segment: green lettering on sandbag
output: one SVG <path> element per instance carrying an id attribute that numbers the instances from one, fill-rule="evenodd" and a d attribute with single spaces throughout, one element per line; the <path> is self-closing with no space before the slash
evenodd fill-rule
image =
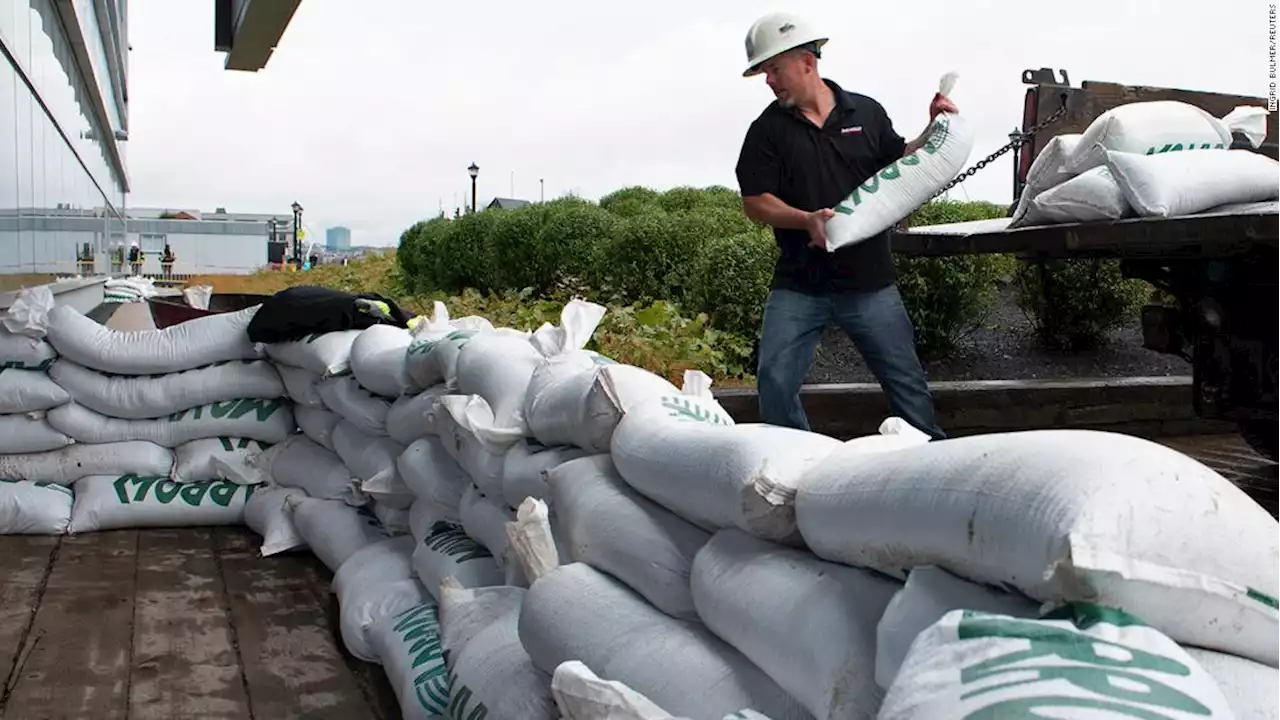
<path id="1" fill-rule="evenodd" d="M 210 406 L 212 415 L 217 418 L 226 417 L 230 419 L 238 419 L 252 412 L 256 412 L 256 422 L 264 422 L 272 416 L 281 406 L 281 402 L 277 400 L 267 400 L 255 398 L 244 398 L 223 403 L 214 403 Z"/>
<path id="2" fill-rule="evenodd" d="M 694 403 L 688 396 L 663 396 L 660 401 L 663 407 L 669 411 L 669 416 L 684 420 L 701 422 L 713 425 L 724 425 L 728 424 L 719 414 L 703 406 L 699 403 Z"/>
<path id="3" fill-rule="evenodd" d="M 169 416 L 168 419 L 173 422 L 178 422 L 186 419 L 189 414 L 191 419 L 196 420 L 202 419 L 204 414 L 205 406 L 199 406 L 186 410 L 180 411 Z"/>
<path id="4" fill-rule="evenodd" d="M 144 502 L 147 494 L 151 487 L 159 480 L 165 478 L 153 477 L 143 477 L 130 474 L 122 476 L 115 481 L 117 494 L 122 504 Z M 132 501 L 128 500 L 126 486 L 132 483 L 136 488 Z"/>
<path id="5" fill-rule="evenodd" d="M 850 215 L 854 214 L 853 209 L 847 206 L 842 203 L 834 207 L 833 211 L 837 213 L 846 215 Z"/>
<path id="6" fill-rule="evenodd" d="M 224 451 L 229 452 L 233 451 L 235 449 L 230 437 L 224 437 L 220 436 L 217 439 L 220 443 Z"/>
<path id="7" fill-rule="evenodd" d="M 859 187 L 860 190 L 864 191 L 868 194 L 874 194 L 879 190 L 880 179 L 878 175 L 873 175 Z"/>
<path id="8" fill-rule="evenodd" d="M 999 701 L 973 711 L 964 716 L 964 720 L 1004 720 L 1008 718 L 1045 718 L 1054 716 L 1039 713 L 1038 710 L 1061 710 L 1069 708 L 1079 708 L 1102 711 L 1123 715 L 1144 720 L 1170 720 L 1168 715 L 1117 702 L 1067 696 L 1041 696 L 1008 699 Z"/>
<path id="9" fill-rule="evenodd" d="M 407 356 L 426 354 L 435 346 L 437 341 L 424 339 L 412 342 L 406 351 Z"/>
<path id="10" fill-rule="evenodd" d="M 898 179 L 901 175 L 901 170 L 898 162 L 895 162 L 880 172 L 879 177 L 884 180 L 889 181 Z"/>
<path id="11" fill-rule="evenodd" d="M 908 166 L 916 166 L 920 164 L 921 160 L 920 156 L 913 152 L 912 154 L 902 158 L 899 162 L 901 165 Z"/>
<path id="12" fill-rule="evenodd" d="M 1261 603 L 1273 609 L 1280 609 L 1280 602 L 1274 597 L 1253 588 L 1247 588 L 1247 597 L 1253 600 Z"/>
<path id="13" fill-rule="evenodd" d="M 217 505 L 228 508 L 230 504 L 240 486 L 230 482 L 224 481 L 211 482 L 208 493 L 208 495 Z"/>
<path id="14" fill-rule="evenodd" d="M 154 485 L 154 496 L 156 500 L 162 504 L 169 504 L 179 493 L 181 489 L 181 485 L 171 480 L 161 480 Z"/>
<path id="15" fill-rule="evenodd" d="M 203 482 L 189 484 L 183 487 L 181 493 L 181 499 L 188 505 L 194 507 L 199 506 L 210 490 L 213 483 L 212 481 L 207 481 Z"/>
<path id="16" fill-rule="evenodd" d="M 431 603 L 423 603 L 402 612 L 395 617 L 396 623 L 392 628 L 397 632 L 417 621 L 418 618 L 425 614 L 434 619 L 438 616 Z"/>
<path id="17" fill-rule="evenodd" d="M 436 714 L 443 713 L 448 705 L 448 693 L 447 684 L 438 678 L 424 684 L 415 686 L 415 693 L 420 706 Z"/>
<path id="18" fill-rule="evenodd" d="M 1178 689 L 1133 671 L 1138 670 L 1185 678 L 1190 676 L 1190 668 L 1176 660 L 1123 644 L 1100 639 L 1066 628 L 1030 621 L 966 611 L 957 627 L 957 637 L 962 640 L 989 638 L 1006 638 L 1026 641 L 1030 646 L 961 668 L 961 684 L 965 685 L 1010 674 L 1014 679 L 972 690 L 961 697 L 967 699 L 998 690 L 1053 680 L 1063 680 L 1091 693 L 1125 702 L 1164 707 L 1194 714 L 1209 712 L 1200 702 Z M 1105 623 L 1121 627 L 1142 627 L 1142 621 L 1118 610 L 1085 604 L 1075 604 L 1062 607 L 1046 615 L 1044 619 L 1070 618 L 1079 628 Z M 1026 661 L 1055 657 L 1080 665 L 1029 667 Z M 1100 655 L 1097 651 L 1099 645 L 1118 649 L 1117 658 Z M 1125 684 L 1116 679 L 1144 687 L 1142 691 L 1128 690 Z"/>
<path id="19" fill-rule="evenodd" d="M 478 702 L 467 712 L 468 703 L 473 699 L 474 695 L 470 688 L 458 682 L 456 671 L 449 673 L 449 716 L 455 720 L 483 720 L 487 715 L 487 709 L 483 703 Z"/>

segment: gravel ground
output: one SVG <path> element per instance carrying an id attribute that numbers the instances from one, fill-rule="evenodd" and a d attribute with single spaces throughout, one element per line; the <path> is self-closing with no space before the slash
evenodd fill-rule
<path id="1" fill-rule="evenodd" d="M 1031 325 L 1014 301 L 1012 288 L 1004 286 L 998 303 L 986 325 L 960 340 L 956 349 L 948 357 L 924 363 L 929 381 L 1076 378 L 1096 378 L 1191 375 L 1191 365 L 1178 357 L 1157 353 L 1142 347 L 1140 324 L 1136 314 L 1131 323 L 1114 332 L 1100 347 L 1090 351 L 1067 353 L 1049 350 L 1041 346 L 1033 336 Z M 833 327 L 827 330 L 806 383 L 875 382 L 855 347 L 841 331 Z"/>

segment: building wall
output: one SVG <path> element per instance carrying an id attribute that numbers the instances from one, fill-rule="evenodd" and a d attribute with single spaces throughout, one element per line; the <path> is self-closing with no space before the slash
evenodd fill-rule
<path id="1" fill-rule="evenodd" d="M 326 249 L 336 251 L 351 249 L 351 233 L 349 229 L 341 226 L 326 229 Z"/>
<path id="2" fill-rule="evenodd" d="M 127 233 L 124 212 L 128 183 L 123 148 L 115 133 L 128 133 L 125 18 L 126 0 L 0 0 L 0 146 L 0 274 L 39 272 L 76 272 L 74 247 L 87 240 L 104 263 L 109 238 Z M 69 212 L 84 216 L 68 226 L 59 215 Z"/>

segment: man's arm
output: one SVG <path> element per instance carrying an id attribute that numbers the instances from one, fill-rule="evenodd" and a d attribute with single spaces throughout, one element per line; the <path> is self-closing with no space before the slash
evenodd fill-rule
<path id="1" fill-rule="evenodd" d="M 751 220 L 779 229 L 807 230 L 813 240 L 812 244 L 825 247 L 825 220 L 834 214 L 830 209 L 808 212 L 794 208 L 778 197 L 781 184 L 782 164 L 772 140 L 768 135 L 764 124 L 758 121 L 750 126 L 745 137 L 736 169 L 743 205 L 744 214 Z"/>
<path id="2" fill-rule="evenodd" d="M 947 97 L 936 94 L 930 106 L 930 123 L 918 137 L 906 143 L 900 158 L 915 152 L 923 147 L 928 140 L 933 120 L 940 112 L 959 113 L 956 107 Z"/>

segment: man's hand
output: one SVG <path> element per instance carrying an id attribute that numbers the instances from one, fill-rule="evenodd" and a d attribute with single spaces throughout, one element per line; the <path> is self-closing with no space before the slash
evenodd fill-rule
<path id="1" fill-rule="evenodd" d="M 929 112 L 931 121 L 940 113 L 958 114 L 958 109 L 949 98 L 939 93 L 936 93 L 930 105 Z"/>
<path id="2" fill-rule="evenodd" d="M 834 211 L 830 209 L 821 209 L 807 214 L 805 228 L 809 233 L 811 240 L 808 246 L 823 249 L 827 249 L 827 239 L 825 227 L 825 222 L 829 219 L 834 216 Z"/>

